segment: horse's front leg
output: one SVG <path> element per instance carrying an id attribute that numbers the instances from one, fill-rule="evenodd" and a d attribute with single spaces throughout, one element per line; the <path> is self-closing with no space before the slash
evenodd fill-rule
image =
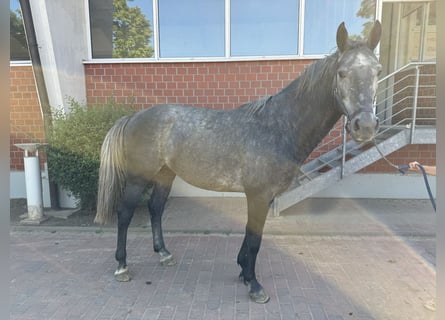
<path id="1" fill-rule="evenodd" d="M 173 256 L 166 248 L 163 237 L 162 226 L 162 217 L 167 199 L 171 189 L 171 185 L 175 176 L 169 169 L 165 168 L 156 176 L 158 182 L 154 183 L 148 206 L 150 217 L 153 239 L 153 248 L 160 256 L 160 264 L 168 266 L 175 265 L 176 262 Z"/>
<path id="2" fill-rule="evenodd" d="M 247 231 L 246 234 L 243 240 L 243 242 L 238 254 L 237 258 L 237 262 L 238 264 L 241 268 L 242 269 L 240 275 L 239 274 L 239 279 L 242 281 L 244 281 L 244 271 L 247 267 L 247 241 L 246 243 Z"/>
<path id="3" fill-rule="evenodd" d="M 265 292 L 262 286 L 258 281 L 256 277 L 255 270 L 256 261 L 262 239 L 263 230 L 268 210 L 269 201 L 255 197 L 249 197 L 247 194 L 248 208 L 248 221 L 246 227 L 246 232 L 243 244 L 238 255 L 238 262 L 242 268 L 240 277 L 249 288 L 249 295 L 252 300 L 257 303 L 264 303 L 268 302 L 270 298 Z"/>
<path id="4" fill-rule="evenodd" d="M 128 270 L 126 259 L 126 253 L 127 231 L 136 207 L 144 187 L 139 185 L 134 185 L 127 182 L 122 201 L 118 207 L 117 214 L 118 218 L 117 243 L 115 257 L 118 262 L 118 267 L 114 274 L 116 280 L 121 281 L 129 281 L 131 277 Z"/>

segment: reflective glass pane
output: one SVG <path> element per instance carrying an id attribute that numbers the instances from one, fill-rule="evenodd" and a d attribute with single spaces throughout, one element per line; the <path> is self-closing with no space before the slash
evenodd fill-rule
<path id="1" fill-rule="evenodd" d="M 153 56 L 153 31 L 152 20 L 153 22 L 152 4 L 152 0 L 89 0 L 90 18 L 90 23 L 92 47 L 93 58 L 145 58 Z"/>
<path id="2" fill-rule="evenodd" d="M 424 21 L 423 21 L 425 5 L 421 2 L 414 2 L 410 3 L 401 4 L 401 15 L 399 37 L 398 63 L 401 66 L 413 61 L 420 61 L 421 51 L 421 39 L 422 29 L 424 25 Z"/>
<path id="3" fill-rule="evenodd" d="M 423 56 L 422 59 L 423 61 L 434 60 L 436 59 L 436 45 L 437 41 L 436 20 L 436 2 L 430 2 L 428 8 L 428 20 L 426 24 L 426 32 Z"/>
<path id="4" fill-rule="evenodd" d="M 231 55 L 236 56 L 254 55 L 252 56 L 296 54 L 298 42 L 298 17 L 299 1 L 295 0 L 231 0 Z"/>
<path id="5" fill-rule="evenodd" d="M 160 44 L 160 57 L 203 57 L 224 56 L 224 0 L 190 0 L 186 1 L 168 0 L 159 0 L 159 22 Z"/>
<path id="6" fill-rule="evenodd" d="M 10 61 L 30 60 L 30 59 L 26 37 L 24 29 L 23 20 L 21 12 L 20 5 L 18 0 L 11 0 L 10 3 Z"/>
<path id="7" fill-rule="evenodd" d="M 375 19 L 375 9 L 376 0 L 311 0 L 305 2 L 304 50 L 304 54 L 309 55 L 316 54 L 314 55 L 333 53 L 336 49 L 336 31 L 339 24 L 344 21 L 350 37 L 362 37 L 368 33 Z"/>

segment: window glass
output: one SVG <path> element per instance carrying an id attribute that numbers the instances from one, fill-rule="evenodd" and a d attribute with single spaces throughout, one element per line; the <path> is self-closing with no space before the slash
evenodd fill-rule
<path id="1" fill-rule="evenodd" d="M 306 0 L 304 16 L 303 52 L 298 52 L 299 28 L 299 12 L 300 0 L 190 0 L 184 1 L 168 0 L 89 0 L 91 34 L 93 58 L 145 58 L 154 56 L 153 23 L 153 15 L 158 16 L 159 48 L 156 48 L 160 58 L 225 57 L 225 3 L 230 1 L 230 17 L 227 17 L 230 24 L 230 56 L 270 56 L 303 54 L 304 55 L 322 55 L 331 53 L 336 49 L 335 30 L 340 23 L 344 21 L 351 36 L 360 37 L 367 33 L 375 18 L 376 0 Z M 153 14 L 153 1 L 157 3 L 158 12 Z"/>
<path id="2" fill-rule="evenodd" d="M 90 20 L 90 24 L 93 58 L 145 58 L 153 56 L 153 27 L 152 23 L 153 19 L 152 0 L 89 0 Z"/>
<path id="3" fill-rule="evenodd" d="M 363 38 L 363 35 L 367 35 L 375 19 L 376 0 L 311 0 L 305 2 L 304 50 L 303 54 L 309 55 L 326 54 L 335 51 L 336 47 L 335 32 L 339 24 L 344 21 L 350 37 Z"/>
<path id="4" fill-rule="evenodd" d="M 420 61 L 421 51 L 421 34 L 424 23 L 423 19 L 425 6 L 423 2 L 414 2 L 408 3 L 401 4 L 400 10 L 401 12 L 399 39 L 398 61 L 401 66 L 413 61 Z"/>
<path id="5" fill-rule="evenodd" d="M 231 55 L 235 56 L 254 55 L 252 56 L 269 55 L 274 55 L 297 54 L 298 36 L 298 15 L 299 1 L 295 0 L 232 0 L 231 5 Z"/>
<path id="6" fill-rule="evenodd" d="M 224 56 L 224 0 L 190 0 L 186 1 L 168 0 L 159 0 L 159 9 L 160 57 L 203 57 Z"/>
<path id="7" fill-rule="evenodd" d="M 20 5 L 18 0 L 11 0 L 10 3 L 10 61 L 30 60 L 25 32 L 23 22 L 22 14 L 20 9 Z"/>
<path id="8" fill-rule="evenodd" d="M 426 35 L 424 41 L 424 47 L 422 60 L 425 61 L 432 60 L 436 60 L 436 45 L 437 41 L 436 20 L 436 2 L 430 2 L 427 7 L 428 11 L 428 20 L 426 24 Z"/>
<path id="9" fill-rule="evenodd" d="M 413 61 L 422 61 L 435 60 L 436 56 L 436 27 L 435 23 L 436 19 L 435 2 L 411 2 L 398 4 L 393 10 L 399 10 L 400 14 L 400 19 L 397 46 L 397 67 L 401 67 Z"/>

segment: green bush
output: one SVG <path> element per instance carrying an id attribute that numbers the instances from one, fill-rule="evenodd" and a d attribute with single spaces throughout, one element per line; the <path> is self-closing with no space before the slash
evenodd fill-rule
<path id="1" fill-rule="evenodd" d="M 70 112 L 66 114 L 61 112 L 53 116 L 52 130 L 48 136 L 48 144 L 47 153 L 49 174 L 52 181 L 70 191 L 75 197 L 79 199 L 81 208 L 88 210 L 94 210 L 96 206 L 97 194 L 98 173 L 100 164 L 100 149 L 105 136 L 116 120 L 123 116 L 134 112 L 133 108 L 117 104 L 111 99 L 103 105 L 82 105 L 72 99 L 70 103 Z"/>

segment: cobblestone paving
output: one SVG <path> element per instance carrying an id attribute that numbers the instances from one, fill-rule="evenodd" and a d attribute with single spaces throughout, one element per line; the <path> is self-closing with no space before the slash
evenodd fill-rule
<path id="1" fill-rule="evenodd" d="M 151 235 L 148 231 L 130 231 L 127 249 L 129 266 L 133 279 L 127 283 L 120 283 L 114 280 L 113 273 L 117 265 L 114 259 L 116 236 L 113 231 L 98 233 L 91 231 L 68 231 L 64 230 L 42 231 L 37 228 L 30 230 L 12 230 L 10 238 L 10 320 L 49 319 L 61 320 L 70 319 L 107 319 L 146 320 L 247 319 L 362 320 L 425 320 L 434 319 L 436 280 L 434 252 L 434 236 L 402 237 L 394 235 L 325 235 L 309 235 L 299 236 L 266 234 L 257 261 L 258 278 L 272 298 L 265 306 L 249 302 L 246 287 L 236 278 L 240 270 L 236 263 L 236 256 L 242 240 L 242 235 L 170 233 L 166 235 L 166 247 L 174 254 L 178 263 L 170 268 L 161 266 L 157 255 L 153 253 Z"/>

